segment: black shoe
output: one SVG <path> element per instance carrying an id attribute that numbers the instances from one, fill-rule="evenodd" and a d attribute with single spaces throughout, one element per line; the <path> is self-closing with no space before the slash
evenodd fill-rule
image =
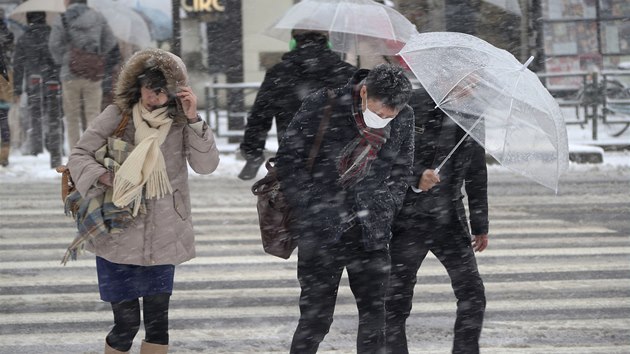
<path id="1" fill-rule="evenodd" d="M 264 158 L 263 157 L 259 157 L 259 158 L 248 160 L 238 176 L 239 179 L 244 180 L 250 180 L 256 177 L 258 170 L 263 163 L 264 162 Z"/>

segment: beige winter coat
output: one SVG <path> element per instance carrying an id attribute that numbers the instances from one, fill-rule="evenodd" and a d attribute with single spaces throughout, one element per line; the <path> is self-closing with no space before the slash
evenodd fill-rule
<path id="1" fill-rule="evenodd" d="M 204 123 L 203 133 L 199 135 L 188 123 L 174 123 L 161 147 L 173 193 L 161 199 L 150 199 L 146 201 L 146 214 L 138 214 L 133 223 L 121 233 L 108 235 L 94 240 L 87 245 L 87 249 L 99 256 L 115 263 L 142 265 L 177 264 L 195 258 L 195 250 L 188 178 L 187 162 L 195 172 L 202 174 L 209 174 L 215 170 L 219 161 L 219 155 L 212 132 Z M 111 136 L 121 120 L 123 111 L 130 111 L 132 105 L 125 94 L 136 85 L 136 78 L 145 68 L 145 63 L 149 62 L 159 67 L 165 75 L 169 84 L 169 91 L 188 82 L 186 68 L 179 58 L 158 50 L 145 50 L 133 56 L 122 69 L 116 88 L 116 105 L 110 105 L 99 115 L 85 132 L 71 153 L 68 164 L 73 179 L 79 192 L 84 196 L 102 192 L 104 187 L 98 183 L 99 176 L 106 172 L 105 168 L 93 159 L 95 151 L 104 145 L 108 136 Z M 123 139 L 133 144 L 135 128 L 130 118 Z"/>

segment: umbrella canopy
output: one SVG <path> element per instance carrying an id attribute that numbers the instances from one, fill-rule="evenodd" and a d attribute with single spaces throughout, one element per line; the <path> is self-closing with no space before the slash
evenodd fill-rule
<path id="1" fill-rule="evenodd" d="M 28 0 L 15 8 L 11 13 L 9 17 L 14 20 L 21 23 L 26 23 L 26 12 L 46 12 L 46 19 L 48 24 L 52 24 L 57 16 L 65 11 L 64 0 Z"/>
<path id="2" fill-rule="evenodd" d="M 103 14 L 107 21 L 114 35 L 121 41 L 135 45 L 144 48 L 151 45 L 151 35 L 147 24 L 141 16 L 132 8 L 116 1 L 108 0 L 89 0 L 88 5 Z"/>
<path id="3" fill-rule="evenodd" d="M 294 29 L 312 30 L 329 32 L 332 49 L 340 52 L 370 55 L 376 54 L 391 55 L 396 54 L 413 35 L 417 33 L 416 27 L 401 14 L 392 8 L 371 0 L 304 0 L 294 5 L 279 19 L 265 31 L 266 35 L 288 42 L 291 37 L 290 33 Z"/>
<path id="4" fill-rule="evenodd" d="M 502 165 L 556 191 L 559 177 L 568 165 L 568 142 L 566 128 L 559 106 L 534 73 L 526 68 L 533 58 L 523 65 L 513 55 L 474 36 L 453 32 L 419 33 L 399 53 L 418 79 L 440 108 L 478 142 Z"/>
<path id="5" fill-rule="evenodd" d="M 137 3 L 134 8 L 143 18 L 147 23 L 149 27 L 152 39 L 156 41 L 162 41 L 171 40 L 173 33 L 173 27 L 171 15 L 159 9 L 141 5 Z"/>

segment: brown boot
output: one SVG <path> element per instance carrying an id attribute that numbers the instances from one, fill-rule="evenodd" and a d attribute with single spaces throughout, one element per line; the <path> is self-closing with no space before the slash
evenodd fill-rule
<path id="1" fill-rule="evenodd" d="M 6 142 L 7 143 L 3 142 L 0 146 L 0 166 L 6 167 L 9 163 L 10 143 Z"/>
<path id="2" fill-rule="evenodd" d="M 125 352 L 119 351 L 109 346 L 106 341 L 105 345 L 104 354 L 127 354 L 130 352 L 128 351 Z"/>
<path id="3" fill-rule="evenodd" d="M 141 345 L 140 354 L 167 354 L 168 350 L 168 345 L 162 345 L 150 343 L 146 342 L 143 340 Z"/>

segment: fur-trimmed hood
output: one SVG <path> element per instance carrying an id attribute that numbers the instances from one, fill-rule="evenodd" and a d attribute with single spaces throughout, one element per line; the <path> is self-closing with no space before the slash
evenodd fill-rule
<path id="1" fill-rule="evenodd" d="M 185 65 L 179 57 L 167 51 L 155 48 L 149 48 L 137 52 L 127 60 L 120 72 L 116 86 L 114 103 L 120 108 L 123 113 L 130 113 L 135 102 L 133 102 L 134 96 L 131 91 L 138 92 L 138 77 L 146 70 L 152 68 L 156 68 L 162 72 L 166 78 L 168 93 L 175 93 L 182 86 L 189 86 L 187 70 Z"/>

